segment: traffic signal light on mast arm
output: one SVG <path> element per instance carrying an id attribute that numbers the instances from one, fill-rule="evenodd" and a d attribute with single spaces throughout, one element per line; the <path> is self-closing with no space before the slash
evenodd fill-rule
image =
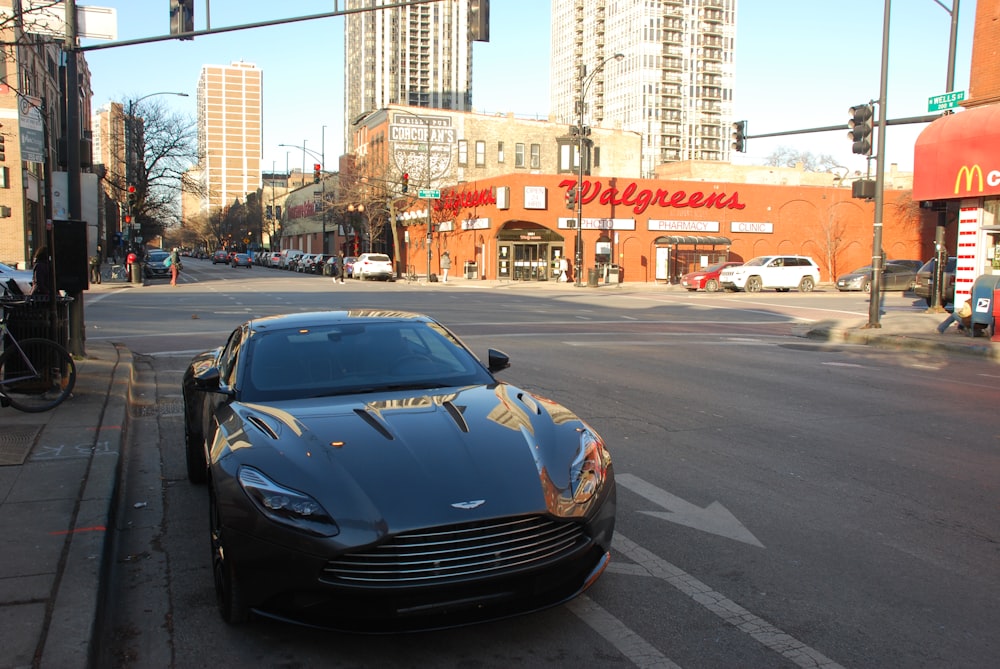
<path id="1" fill-rule="evenodd" d="M 577 192 L 575 187 L 574 187 L 567 190 L 565 198 L 566 198 L 566 208 L 570 210 L 575 210 L 577 203 Z"/>
<path id="2" fill-rule="evenodd" d="M 320 183 L 321 170 L 322 168 L 321 164 L 314 164 L 313 177 L 313 183 Z"/>
<path id="3" fill-rule="evenodd" d="M 875 109 L 871 103 L 853 106 L 849 109 L 848 138 L 853 141 L 852 150 L 854 154 L 870 155 L 872 148 L 871 140 L 872 128 L 871 120 Z"/>
<path id="4" fill-rule="evenodd" d="M 401 189 L 404 194 L 408 192 L 409 173 L 402 173 L 402 187 Z"/>
<path id="5" fill-rule="evenodd" d="M 737 152 L 746 153 L 746 141 L 747 121 L 745 120 L 733 122 L 732 143 L 731 148 Z"/>

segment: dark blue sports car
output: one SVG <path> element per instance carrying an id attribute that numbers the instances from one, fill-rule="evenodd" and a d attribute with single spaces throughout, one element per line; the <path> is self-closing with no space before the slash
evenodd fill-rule
<path id="1" fill-rule="evenodd" d="M 341 630 L 386 632 L 454 626 L 515 615 L 564 603 L 595 582 L 608 563 L 615 521 L 615 487 L 611 458 L 600 435 L 562 405 L 494 379 L 493 374 L 510 366 L 507 355 L 490 349 L 486 366 L 443 325 L 422 315 L 385 311 L 344 311 L 295 314 L 248 321 L 235 330 L 223 347 L 195 356 L 183 380 L 188 478 L 209 485 L 211 541 L 215 583 L 222 617 L 233 624 L 246 620 L 251 613 Z"/>

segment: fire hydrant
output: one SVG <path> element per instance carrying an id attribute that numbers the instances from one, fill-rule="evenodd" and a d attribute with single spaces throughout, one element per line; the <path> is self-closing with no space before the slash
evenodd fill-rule
<path id="1" fill-rule="evenodd" d="M 129 279 L 132 283 L 138 284 L 142 283 L 141 270 L 137 256 L 133 251 L 126 256 L 126 267 Z"/>

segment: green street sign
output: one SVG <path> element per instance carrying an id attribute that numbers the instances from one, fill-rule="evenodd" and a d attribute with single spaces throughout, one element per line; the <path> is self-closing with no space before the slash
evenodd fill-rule
<path id="1" fill-rule="evenodd" d="M 440 199 L 440 189 L 418 189 L 418 199 Z"/>
<path id="2" fill-rule="evenodd" d="M 965 99 L 965 91 L 957 91 L 941 95 L 933 96 L 928 99 L 928 112 L 942 111 L 958 107 L 960 102 Z"/>

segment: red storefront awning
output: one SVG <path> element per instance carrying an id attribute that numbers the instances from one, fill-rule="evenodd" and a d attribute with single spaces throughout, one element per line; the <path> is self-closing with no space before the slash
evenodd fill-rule
<path id="1" fill-rule="evenodd" d="M 1000 105 L 995 104 L 960 112 L 937 119 L 921 133 L 915 144 L 914 156 L 913 200 L 935 200 L 1000 195 Z"/>

